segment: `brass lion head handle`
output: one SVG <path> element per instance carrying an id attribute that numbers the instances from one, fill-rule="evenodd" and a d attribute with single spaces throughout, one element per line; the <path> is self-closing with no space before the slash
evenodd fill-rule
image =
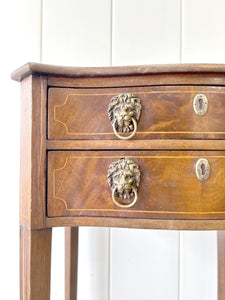
<path id="1" fill-rule="evenodd" d="M 139 120 L 141 112 L 141 104 L 140 99 L 130 93 L 123 93 L 113 97 L 110 101 L 108 108 L 108 115 L 110 120 L 113 127 L 114 132 L 117 137 L 121 139 L 128 139 L 132 138 L 135 134 L 137 130 L 137 123 Z M 131 134 L 127 136 L 123 136 L 119 134 L 121 132 L 126 133 L 131 132 Z"/>
<path id="2" fill-rule="evenodd" d="M 127 208 L 132 207 L 137 201 L 138 197 L 137 190 L 139 186 L 140 182 L 140 170 L 138 164 L 130 159 L 122 158 L 117 161 L 113 162 L 109 167 L 108 173 L 107 177 L 109 185 L 112 191 L 112 197 L 113 201 L 116 205 L 120 207 Z"/>

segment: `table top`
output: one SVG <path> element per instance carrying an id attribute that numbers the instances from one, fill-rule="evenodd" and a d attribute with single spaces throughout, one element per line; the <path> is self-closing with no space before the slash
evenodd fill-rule
<path id="1" fill-rule="evenodd" d="M 158 74 L 188 73 L 225 73 L 225 64 L 163 64 L 131 66 L 124 66 L 102 67 L 90 67 L 68 66 L 61 66 L 45 64 L 38 63 L 32 62 L 28 62 L 28 63 L 15 70 L 11 75 L 12 80 L 20 81 L 24 78 L 31 74 L 36 74 L 58 76 L 72 77 L 73 78 L 95 77 L 126 76 Z"/>

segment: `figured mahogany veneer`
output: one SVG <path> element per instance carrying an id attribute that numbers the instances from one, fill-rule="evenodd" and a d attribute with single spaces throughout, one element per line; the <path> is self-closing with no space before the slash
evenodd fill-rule
<path id="1" fill-rule="evenodd" d="M 76 89 L 50 88 L 48 92 L 48 139 L 75 139 L 73 140 L 88 139 L 103 140 L 118 139 L 114 133 L 109 119 L 107 113 L 108 106 L 111 98 L 121 93 L 131 93 L 140 98 L 142 106 L 141 115 L 137 131 L 133 139 L 191 139 L 225 139 L 225 124 L 223 120 L 225 108 L 225 87 L 191 86 L 170 86 L 160 87 L 138 87 L 94 89 Z M 208 110 L 205 116 L 200 116 L 196 114 L 193 108 L 193 99 L 198 94 L 203 94 L 208 98 L 209 104 Z"/>
<path id="2" fill-rule="evenodd" d="M 76 285 L 72 286 L 72 281 L 76 279 L 78 239 L 78 229 L 71 226 L 97 226 L 160 229 L 221 230 L 218 236 L 218 300 L 225 298 L 225 270 L 224 257 L 225 201 L 225 65 L 199 64 L 91 68 L 53 66 L 33 63 L 27 63 L 12 74 L 13 79 L 22 82 L 21 114 L 21 174 L 20 195 L 21 259 L 20 268 L 21 285 L 20 300 L 50 300 L 50 276 L 51 228 L 55 226 L 67 226 L 66 233 L 66 300 L 74 300 L 76 296 Z M 115 136 L 107 111 L 110 99 L 122 93 L 131 93 L 141 99 L 142 109 L 136 133 L 131 140 L 122 140 Z M 124 169 L 122 177 L 114 182 L 128 180 L 127 189 L 137 193 L 137 202 L 131 207 L 119 207 L 111 197 L 122 194 L 118 187 L 111 189 L 107 181 L 108 167 L 121 158 L 131 160 L 138 164 L 140 171 L 140 183 L 136 189 L 131 175 Z M 202 94 L 208 98 L 208 108 L 204 115 L 197 115 L 193 106 L 193 99 L 198 94 Z M 206 159 L 206 163 L 197 165 L 205 180 L 201 180 L 201 174 L 196 175 L 196 164 L 199 159 Z M 210 167 L 209 178 L 204 177 L 208 171 L 207 162 Z M 121 168 L 125 168 L 124 159 Z M 128 199 L 123 202 L 128 203 Z"/>
<path id="3" fill-rule="evenodd" d="M 50 151 L 48 155 L 48 199 L 47 204 L 49 217 L 62 216 L 91 216 L 137 218 L 172 219 L 225 219 L 225 195 L 224 191 L 225 173 L 225 151 L 215 152 L 217 151 L 179 151 L 162 152 L 150 151 L 130 151 L 98 152 L 68 151 L 64 152 L 58 151 Z M 107 174 L 109 166 L 112 162 L 116 161 L 122 157 L 131 158 L 138 164 L 141 172 L 141 176 L 140 185 L 138 191 L 138 201 L 132 208 L 121 208 L 115 205 L 112 200 L 112 194 L 107 182 Z M 211 167 L 210 178 L 206 181 L 201 181 L 196 177 L 195 166 L 200 157 L 207 158 Z"/>

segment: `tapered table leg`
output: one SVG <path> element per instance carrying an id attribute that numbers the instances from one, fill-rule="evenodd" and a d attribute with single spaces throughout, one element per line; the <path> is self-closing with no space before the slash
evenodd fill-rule
<path id="1" fill-rule="evenodd" d="M 218 231 L 218 300 L 224 300 L 225 298 L 225 231 Z"/>
<path id="2" fill-rule="evenodd" d="M 20 300 L 50 300 L 50 286 L 51 252 L 51 245 L 52 229 L 36 230 L 31 230 L 27 228 L 21 226 L 20 229 L 20 295 Z"/>
<path id="3" fill-rule="evenodd" d="M 77 298 L 77 281 L 78 259 L 78 227 L 66 227 L 65 230 L 65 300 L 76 300 Z"/>

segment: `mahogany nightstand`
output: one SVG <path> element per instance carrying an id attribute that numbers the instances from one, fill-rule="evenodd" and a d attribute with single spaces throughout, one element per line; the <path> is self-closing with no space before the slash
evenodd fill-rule
<path id="1" fill-rule="evenodd" d="M 20 298 L 24 300 L 50 300 L 50 267 L 52 226 L 66 226 L 66 300 L 76 299 L 76 281 L 78 234 L 78 226 L 96 226 L 180 230 L 225 230 L 225 123 L 224 119 L 225 107 L 225 65 L 203 65 L 197 64 L 91 68 L 63 67 L 33 63 L 29 63 L 12 73 L 12 79 L 22 82 L 21 115 L 21 160 L 20 221 L 21 261 L 20 265 L 21 291 Z M 218 235 L 218 292 L 220 300 L 225 299 L 225 233 L 220 231 Z"/>

